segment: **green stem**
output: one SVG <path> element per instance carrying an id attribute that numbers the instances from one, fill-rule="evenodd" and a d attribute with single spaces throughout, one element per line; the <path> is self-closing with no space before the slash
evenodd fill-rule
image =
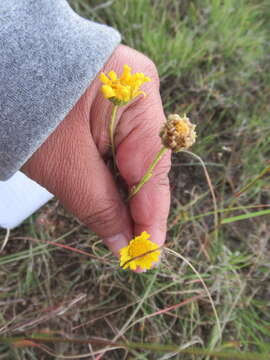
<path id="1" fill-rule="evenodd" d="M 38 345 L 41 343 L 49 343 L 88 344 L 117 347 L 127 349 L 136 349 L 141 350 L 143 349 L 149 351 L 166 353 L 171 352 L 187 354 L 193 356 L 209 356 L 212 358 L 232 359 L 247 360 L 269 360 L 269 353 L 246 352 L 234 351 L 236 350 L 229 351 L 225 348 L 210 350 L 196 347 L 182 348 L 178 345 L 174 344 L 139 343 L 131 342 L 116 342 L 95 338 L 74 338 L 70 337 L 66 338 L 61 338 L 58 336 L 53 336 L 42 334 L 34 334 L 27 337 L 23 336 L 6 337 L 2 336 L 0 338 L 0 343 L 7 344 L 15 344 L 28 340 Z M 79 357 L 66 355 L 57 355 L 57 358 L 62 359 L 89 358 L 93 352 L 91 352 L 85 356 L 84 354 Z M 98 353 L 105 351 L 109 351 L 110 349 L 99 349 Z M 25 343 L 24 347 L 27 347 L 27 343 Z"/>
<path id="2" fill-rule="evenodd" d="M 243 193 L 245 192 L 251 187 L 260 179 L 268 172 L 270 171 L 270 166 L 269 166 L 265 168 L 264 168 L 258 176 L 256 177 L 245 186 L 234 196 L 238 197 Z"/>
<path id="3" fill-rule="evenodd" d="M 116 159 L 115 148 L 114 135 L 115 127 L 115 123 L 118 107 L 117 105 L 114 105 L 112 110 L 112 114 L 111 119 L 109 126 L 109 133 L 110 143 L 112 148 L 112 152 L 114 165 L 116 168 Z"/>
<path id="4" fill-rule="evenodd" d="M 227 207 L 228 211 L 231 211 L 241 195 L 251 188 L 255 183 L 263 177 L 266 173 L 270 171 L 270 166 L 268 166 L 262 170 L 259 174 L 258 176 L 257 176 L 246 185 L 237 192 L 234 196 L 229 203 L 229 204 Z M 221 218 L 220 221 L 220 225 L 227 223 L 226 218 Z M 236 216 L 232 218 L 237 218 L 239 219 L 239 217 Z M 240 207 L 240 209 L 246 208 L 244 207 Z M 244 215 L 240 215 L 240 219 L 242 216 Z M 227 218 L 230 219 L 232 219 L 231 218 Z"/>
<path id="5" fill-rule="evenodd" d="M 140 181 L 131 192 L 128 198 L 128 200 L 132 198 L 135 194 L 139 192 L 142 187 L 146 182 L 150 180 L 153 175 L 153 170 L 163 155 L 168 149 L 164 145 L 157 154 L 155 158 L 147 170 L 145 174 Z"/>

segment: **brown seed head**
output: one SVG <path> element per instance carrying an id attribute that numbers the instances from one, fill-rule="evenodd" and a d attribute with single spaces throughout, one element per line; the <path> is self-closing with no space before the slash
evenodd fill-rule
<path id="1" fill-rule="evenodd" d="M 168 116 L 168 120 L 162 128 L 160 134 L 162 141 L 163 145 L 175 152 L 181 151 L 182 149 L 187 149 L 193 145 L 195 141 L 197 136 L 195 131 L 196 125 L 192 124 L 189 119 L 185 114 L 182 118 L 177 114 L 173 114 Z"/>

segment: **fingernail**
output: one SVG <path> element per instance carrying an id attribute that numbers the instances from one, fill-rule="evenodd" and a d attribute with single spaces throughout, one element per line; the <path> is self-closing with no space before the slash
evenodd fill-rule
<path id="1" fill-rule="evenodd" d="M 126 236 L 123 234 L 121 233 L 114 236 L 105 238 L 104 241 L 106 245 L 110 248 L 114 255 L 119 256 L 119 250 L 128 245 L 128 240 Z"/>

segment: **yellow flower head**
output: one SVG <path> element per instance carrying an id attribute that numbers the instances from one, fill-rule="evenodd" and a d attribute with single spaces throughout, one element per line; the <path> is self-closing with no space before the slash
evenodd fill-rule
<path id="1" fill-rule="evenodd" d="M 122 74 L 119 79 L 115 71 L 110 71 L 107 76 L 103 73 L 100 74 L 100 81 L 104 84 L 101 88 L 104 97 L 108 99 L 116 105 L 124 105 L 135 98 L 141 94 L 145 96 L 145 92 L 141 91 L 140 90 L 141 85 L 146 82 L 151 81 L 151 78 L 147 77 L 142 73 L 137 73 L 131 74 L 131 69 L 128 65 L 124 65 Z"/>
<path id="2" fill-rule="evenodd" d="M 125 247 L 120 250 L 120 266 L 127 270 L 128 266 L 131 270 L 136 270 L 137 266 L 144 270 L 145 269 L 150 269 L 153 264 L 158 261 L 160 255 L 160 251 L 158 245 L 153 242 L 149 239 L 150 236 L 145 230 L 141 235 L 134 238 L 129 244 L 129 245 Z"/>

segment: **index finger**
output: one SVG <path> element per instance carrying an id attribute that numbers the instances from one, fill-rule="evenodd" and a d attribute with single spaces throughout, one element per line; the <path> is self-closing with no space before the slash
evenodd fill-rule
<path id="1" fill-rule="evenodd" d="M 117 165 L 122 176 L 128 184 L 130 188 L 138 184 L 162 146 L 161 140 L 159 136 L 160 128 L 165 121 L 165 117 L 158 89 L 153 83 L 148 85 L 148 89 L 149 95 L 144 99 L 139 99 L 122 114 L 118 127 L 116 141 L 118 143 L 117 150 Z M 129 205 L 131 214 L 134 224 L 134 235 L 140 235 L 142 231 L 147 231 L 151 235 L 151 239 L 161 247 L 164 243 L 166 235 L 167 221 L 170 204 L 170 195 L 168 175 L 170 167 L 170 151 L 168 150 L 163 156 L 153 171 L 153 175 L 149 181 L 145 183 L 141 189 L 130 201 Z"/>

